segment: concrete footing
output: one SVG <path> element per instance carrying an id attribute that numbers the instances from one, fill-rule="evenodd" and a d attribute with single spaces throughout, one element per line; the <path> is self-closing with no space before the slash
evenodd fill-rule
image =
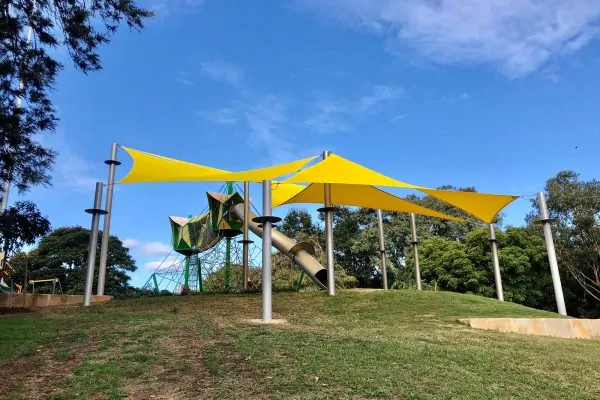
<path id="1" fill-rule="evenodd" d="M 251 320 L 247 320 L 247 322 L 254 324 L 274 325 L 284 324 L 288 322 L 284 319 L 272 319 L 268 321 L 264 321 L 261 319 L 249 319 Z"/>
<path id="2" fill-rule="evenodd" d="M 600 320 L 584 319 L 552 318 L 472 318 L 468 319 L 460 319 L 459 322 L 472 328 L 534 335 L 539 335 L 575 339 L 591 339 L 600 340 Z"/>
<path id="3" fill-rule="evenodd" d="M 41 294 L 0 294 L 0 307 L 18 308 L 43 307 L 66 305 L 70 305 L 83 304 L 83 295 Z M 102 296 L 92 295 L 92 302 L 105 302 L 111 300 L 112 296 L 103 295 Z"/>

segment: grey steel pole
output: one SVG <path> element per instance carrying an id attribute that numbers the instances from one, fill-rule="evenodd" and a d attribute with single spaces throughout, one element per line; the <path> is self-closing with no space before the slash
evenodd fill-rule
<path id="1" fill-rule="evenodd" d="M 249 246 L 250 242 L 249 237 L 249 222 L 248 218 L 249 212 L 249 205 L 250 201 L 249 194 L 250 182 L 244 182 L 244 208 L 243 231 L 243 242 L 242 240 L 243 248 L 243 286 L 244 290 L 248 290 L 249 264 Z M 269 187 L 269 192 L 271 189 Z"/>
<path id="2" fill-rule="evenodd" d="M 0 214 L 4 213 L 8 205 L 8 201 L 11 181 L 9 177 L 3 182 L 2 187 L 2 198 L 0 204 Z M 33 31 L 30 25 L 27 32 L 27 46 L 31 41 Z M 23 96 L 19 95 L 16 100 L 16 108 L 21 110 L 22 104 L 22 97 Z M 21 93 L 23 91 L 24 85 L 23 81 L 24 80 L 20 79 L 19 84 L 19 89 Z M 11 148 L 9 152 L 14 153 L 14 148 Z M 34 1 L 34 10 L 37 4 Z M 12 172 L 9 172 L 9 175 L 12 175 Z"/>
<path id="3" fill-rule="evenodd" d="M 421 291 L 422 290 L 420 269 L 418 249 L 418 241 L 416 229 L 416 217 L 414 213 L 410 213 L 411 242 L 413 249 L 414 260 L 415 270 L 415 275 L 417 290 Z"/>
<path id="4" fill-rule="evenodd" d="M 547 250 L 550 267 L 555 294 L 558 312 L 562 315 L 567 316 L 566 308 L 564 298 L 555 250 L 551 228 L 549 214 L 547 207 L 545 196 L 543 192 L 538 192 L 538 201 L 540 213 L 540 221 L 543 225 L 544 234 Z"/>
<path id="5" fill-rule="evenodd" d="M 107 213 L 104 218 L 104 225 L 102 235 L 99 269 L 97 288 L 97 295 L 104 295 L 108 249 L 110 238 L 110 227 L 112 212 L 112 206 L 115 172 L 116 166 L 122 164 L 117 159 L 117 155 L 118 145 L 114 142 L 111 147 L 111 153 L 110 158 L 104 162 L 109 166 L 109 171 L 107 183 L 107 190 L 105 208 Z"/>
<path id="6" fill-rule="evenodd" d="M 383 289 L 386 290 L 388 289 L 387 274 L 386 266 L 385 241 L 384 237 L 383 224 L 382 213 L 381 209 L 376 209 L 379 234 L 380 249 L 379 250 L 380 254 L 382 277 Z"/>
<path id="7" fill-rule="evenodd" d="M 334 261 L 334 257 L 333 250 L 334 246 L 333 241 L 333 219 L 331 199 L 331 185 L 327 183 L 324 186 L 324 208 L 322 209 L 325 213 L 326 242 L 327 264 L 327 283 L 328 293 L 331 297 L 335 295 L 335 284 Z M 331 151 L 323 151 L 322 158 L 325 159 L 331 155 Z"/>
<path id="8" fill-rule="evenodd" d="M 272 255 L 271 251 L 272 243 L 271 230 L 273 221 L 271 218 L 271 180 L 263 180 L 263 208 L 262 217 L 258 217 L 262 222 L 263 237 L 262 238 L 262 275 L 262 294 L 263 298 L 262 305 L 262 321 L 271 321 L 272 317 L 272 272 L 271 267 Z"/>
<path id="9" fill-rule="evenodd" d="M 88 252 L 88 258 L 86 278 L 84 294 L 84 306 L 90 306 L 91 302 L 92 291 L 94 274 L 97 244 L 98 238 L 99 215 L 107 213 L 99 208 L 101 207 L 103 182 L 97 182 L 95 190 L 94 205 L 93 209 L 87 209 L 86 212 L 92 214 L 92 219 L 90 237 Z"/>
<path id="10" fill-rule="evenodd" d="M 504 301 L 503 291 L 499 261 L 497 242 L 495 232 L 495 228 L 493 224 L 489 224 L 488 227 L 489 239 L 491 248 L 493 265 L 494 271 L 495 282 L 497 294 L 497 299 L 500 301 Z"/>

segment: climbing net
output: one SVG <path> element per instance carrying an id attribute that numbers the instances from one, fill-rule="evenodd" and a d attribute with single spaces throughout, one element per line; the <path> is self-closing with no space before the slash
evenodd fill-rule
<path id="1" fill-rule="evenodd" d="M 206 207 L 201 214 L 195 217 L 171 219 L 173 249 L 150 276 L 145 285 L 145 289 L 154 291 L 157 295 L 165 292 L 180 294 L 185 291 L 227 291 L 234 292 L 243 289 L 243 246 L 240 242 L 242 232 L 231 226 L 232 222 L 225 219 L 222 203 L 213 203 Z M 259 275 L 256 271 L 260 270 L 261 254 L 261 248 L 250 242 L 248 252 L 249 275 L 251 280 Z M 218 191 L 229 196 L 234 195 L 233 191 L 234 185 L 226 184 Z M 236 189 L 241 192 L 241 188 L 235 184 Z M 259 212 L 251 205 L 254 211 Z"/>

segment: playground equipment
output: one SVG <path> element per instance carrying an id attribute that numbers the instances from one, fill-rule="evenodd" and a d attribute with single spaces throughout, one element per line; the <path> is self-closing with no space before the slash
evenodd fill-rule
<path id="1" fill-rule="evenodd" d="M 271 266 L 272 224 L 280 219 L 271 215 L 272 206 L 296 203 L 312 203 L 325 204 L 320 210 L 325 213 L 327 224 L 327 260 L 326 279 L 321 278 L 322 273 L 312 266 L 297 262 L 298 253 L 310 251 L 306 248 L 291 247 L 283 240 L 275 240 L 272 244 L 293 256 L 295 262 L 316 282 L 326 285 L 330 295 L 335 295 L 332 222 L 333 205 L 358 206 L 434 216 L 451 219 L 456 219 L 399 198 L 381 190 L 378 186 L 402 188 L 419 191 L 466 212 L 491 226 L 490 231 L 490 242 L 494 248 L 492 225 L 497 214 L 519 196 L 432 189 L 407 183 L 393 179 L 329 152 L 324 152 L 321 161 L 308 165 L 318 157 L 307 158 L 275 166 L 238 172 L 230 172 L 122 147 L 134 159 L 133 167 L 119 183 L 156 182 L 262 182 L 263 200 L 262 214 L 251 221 L 259 224 L 254 229 L 263 236 L 263 321 L 271 320 Z M 88 264 L 88 276 L 84 304 L 89 305 L 95 257 L 95 241 L 97 234 L 99 214 L 108 212 L 99 208 L 102 195 L 102 184 L 98 183 L 96 188 L 94 209 L 89 210 L 93 215 L 91 241 Z M 541 200 L 540 206 L 558 309 L 561 314 L 565 314 L 563 297 L 547 214 L 543 209 Z M 107 198 L 106 209 L 111 210 L 116 144 L 112 144 L 108 186 L 112 194 Z M 249 222 L 250 214 L 246 208 L 243 213 L 243 221 Z M 497 283 L 501 282 L 498 268 L 494 268 Z M 271 182 L 276 179 L 284 179 L 273 188 Z M 104 218 L 107 229 L 110 222 L 110 213 Z M 415 256 L 417 254 L 416 237 L 413 236 Z M 106 248 L 101 249 L 101 260 L 105 258 Z M 105 274 L 105 265 L 100 264 L 100 273 Z M 498 298 L 501 299 L 501 286 L 497 285 Z M 235 205 L 230 211 L 239 215 Z M 110 234 L 105 227 L 104 235 Z M 243 196 L 249 196 L 247 189 Z"/>
<path id="2" fill-rule="evenodd" d="M 52 294 L 55 294 L 56 288 L 57 283 L 61 294 L 63 293 L 62 291 L 62 287 L 58 278 L 52 278 L 50 279 L 46 279 L 30 280 L 29 279 L 28 284 L 32 285 L 32 294 L 36 293 L 35 292 L 35 284 L 38 283 L 38 284 L 43 283 L 52 283 Z"/>
<path id="3" fill-rule="evenodd" d="M 183 293 L 190 290 L 203 291 L 203 278 L 221 268 L 225 269 L 225 291 L 231 290 L 231 265 L 240 265 L 245 269 L 251 267 L 259 267 L 255 259 L 257 247 L 252 246 L 248 263 L 244 263 L 240 241 L 231 240 L 242 233 L 242 227 L 246 224 L 251 232 L 262 238 L 263 226 L 255 221 L 256 215 L 249 211 L 247 218 L 245 212 L 246 208 L 243 199 L 238 193 L 233 193 L 233 184 L 227 184 L 227 193 L 207 192 L 208 211 L 194 217 L 169 217 L 171 225 L 173 250 L 182 256 L 162 263 L 145 284 L 144 288 L 154 290 L 158 295 L 163 289 L 176 293 Z M 308 276 L 321 288 L 326 288 L 327 276 L 326 269 L 313 257 L 314 249 L 311 244 L 304 242 L 298 243 L 274 229 L 271 234 L 273 246 L 287 256 L 300 267 L 304 275 Z M 164 260 L 170 260 L 169 256 Z"/>
<path id="4" fill-rule="evenodd" d="M 12 276 L 14 274 L 14 270 L 8 261 L 6 260 L 3 252 L 0 252 L 0 293 L 5 293 L 14 294 L 12 293 L 20 294 L 23 286 L 13 281 Z M 5 278 L 10 280 L 10 284 L 6 284 Z"/>

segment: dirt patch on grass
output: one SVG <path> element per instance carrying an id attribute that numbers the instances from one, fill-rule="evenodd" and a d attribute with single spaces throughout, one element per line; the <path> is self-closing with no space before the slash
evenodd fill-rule
<path id="1" fill-rule="evenodd" d="M 25 314 L 29 314 L 33 313 L 37 311 L 37 309 L 30 308 L 16 307 L 0 307 L 0 316 L 3 315 L 14 315 Z"/>
<path id="2" fill-rule="evenodd" d="M 76 365 L 99 348 L 99 341 L 93 337 L 71 344 L 69 354 L 61 360 L 56 360 L 57 348 L 51 343 L 37 346 L 36 353 L 18 358 L 2 367 L 2 385 L 0 385 L 0 396 L 9 395 L 13 398 L 22 398 L 30 400 L 46 399 L 50 396 L 59 394 L 63 391 L 56 383 L 71 376 Z"/>
<path id="3" fill-rule="evenodd" d="M 210 332 L 202 331 L 192 324 L 179 325 L 169 333 L 155 341 L 156 350 L 162 355 L 160 361 L 143 378 L 127 382 L 122 388 L 128 393 L 127 399 L 132 400 L 160 399 L 165 400 L 237 398 L 258 399 L 268 397 L 249 390 L 256 382 L 254 371 L 243 356 L 236 353 L 229 339 L 220 333 L 218 327 L 224 321 L 215 321 L 214 328 Z M 235 382 L 230 379 L 235 376 Z"/>

